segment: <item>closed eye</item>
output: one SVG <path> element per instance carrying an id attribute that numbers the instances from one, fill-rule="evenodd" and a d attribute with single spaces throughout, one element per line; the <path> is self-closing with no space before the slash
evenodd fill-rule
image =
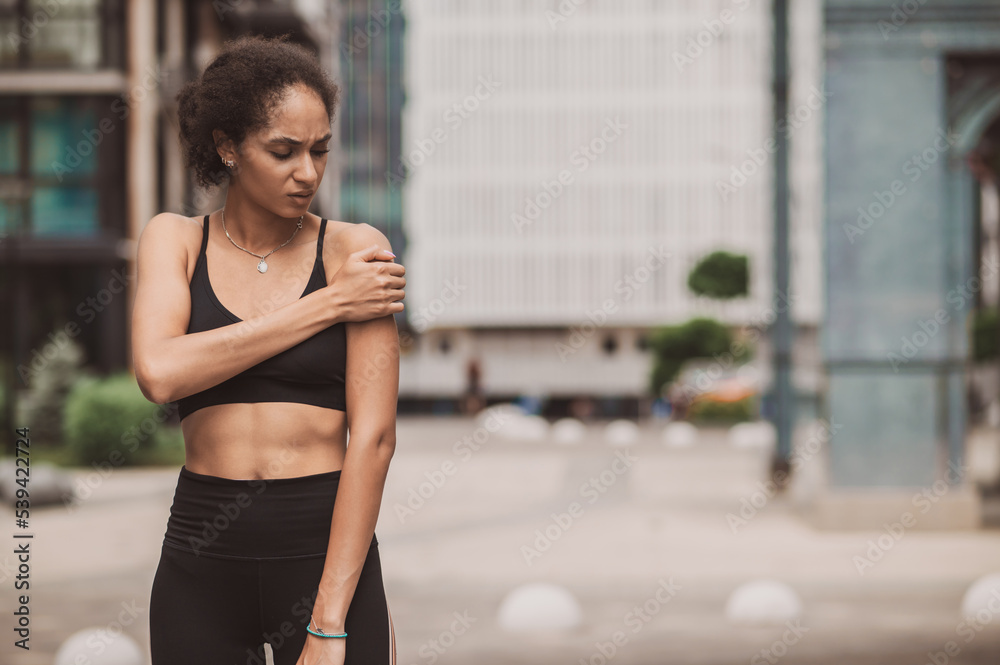
<path id="1" fill-rule="evenodd" d="M 271 151 L 271 153 L 276 159 L 281 160 L 285 160 L 291 157 L 292 153 L 278 153 Z M 312 150 L 311 153 L 317 156 L 321 156 L 325 154 L 330 152 L 329 148 L 324 150 Z"/>

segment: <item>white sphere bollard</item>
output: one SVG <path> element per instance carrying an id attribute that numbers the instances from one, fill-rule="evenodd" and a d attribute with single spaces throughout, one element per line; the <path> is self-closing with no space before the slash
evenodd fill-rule
<path id="1" fill-rule="evenodd" d="M 516 415 L 512 414 L 497 432 L 500 438 L 516 441 L 543 441 L 548 437 L 549 424 L 543 417 L 536 415 Z"/>
<path id="2" fill-rule="evenodd" d="M 617 447 L 631 446 L 637 443 L 639 438 L 639 428 L 634 422 L 624 419 L 617 419 L 605 425 L 604 432 L 605 440 L 611 445 Z"/>
<path id="3" fill-rule="evenodd" d="M 725 611 L 727 619 L 734 623 L 757 624 L 781 624 L 801 615 L 802 605 L 799 595 L 788 585 L 777 580 L 763 579 L 746 583 L 734 590 L 727 600 Z"/>
<path id="4" fill-rule="evenodd" d="M 978 579 L 971 585 L 963 597 L 961 610 L 963 617 L 974 619 L 978 624 L 983 625 L 994 623 L 1000 623 L 1000 610 L 993 608 L 1000 608 L 1000 573 L 992 573 Z"/>
<path id="5" fill-rule="evenodd" d="M 525 411 L 519 405 L 509 402 L 505 402 L 492 405 L 484 408 L 477 412 L 474 418 L 475 427 L 485 427 L 491 423 L 499 424 L 500 430 L 514 417 L 525 415 Z"/>
<path id="6" fill-rule="evenodd" d="M 85 662 L 91 665 L 144 665 L 146 661 L 144 653 L 133 639 L 123 632 L 111 637 L 107 626 L 86 628 L 70 635 L 61 645 L 54 658 L 54 665 L 74 665 Z"/>
<path id="7" fill-rule="evenodd" d="M 696 426 L 688 422 L 682 421 L 668 423 L 663 429 L 662 438 L 664 445 L 678 448 L 694 446 L 697 442 L 698 438 L 698 430 Z"/>
<path id="8" fill-rule="evenodd" d="M 578 602 L 571 592 L 563 587 L 549 583 L 529 583 L 520 586 L 508 593 L 501 602 L 498 612 L 498 622 L 505 631 L 518 632 L 540 630 L 560 630 L 576 627 L 582 621 L 582 611 Z"/>
<path id="9" fill-rule="evenodd" d="M 556 420 L 551 427 L 551 434 L 552 438 L 556 443 L 563 444 L 575 444 L 579 443 L 585 438 L 586 432 L 586 426 L 578 419 L 569 417 Z"/>
<path id="10" fill-rule="evenodd" d="M 733 448 L 763 450 L 773 448 L 776 442 L 776 432 L 774 427 L 769 421 L 755 421 L 757 422 L 739 423 L 729 429 L 727 436 L 728 441 Z"/>

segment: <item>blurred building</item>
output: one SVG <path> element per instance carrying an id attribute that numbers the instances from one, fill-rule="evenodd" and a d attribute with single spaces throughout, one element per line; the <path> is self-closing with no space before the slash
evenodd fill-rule
<path id="1" fill-rule="evenodd" d="M 815 396 L 818 378 L 818 323 L 822 313 L 820 242 L 821 190 L 819 140 L 824 100 L 820 80 L 820 3 L 792 3 L 792 90 L 788 125 L 773 128 L 771 93 L 771 20 L 769 3 L 590 0 L 585 3 L 429 0 L 407 3 L 406 91 L 401 172 L 405 172 L 404 222 L 409 243 L 407 305 L 409 321 L 421 335 L 403 362 L 400 395 L 450 397 L 466 390 L 468 362 L 480 360 L 483 391 L 497 397 L 530 394 L 555 400 L 580 396 L 640 399 L 648 393 L 651 358 L 645 344 L 648 329 L 705 315 L 764 334 L 758 355 L 765 358 L 772 292 L 772 135 L 781 130 L 791 135 L 792 316 L 795 326 L 798 391 Z M 694 296 L 687 288 L 687 274 L 699 260 L 718 249 L 749 256 L 750 297 L 722 303 Z"/>
<path id="2" fill-rule="evenodd" d="M 130 366 L 128 334 L 135 244 L 145 222 L 162 210 L 197 216 L 220 205 L 223 193 L 196 189 L 183 166 L 174 99 L 181 86 L 209 62 L 224 40 L 243 34 L 287 35 L 313 50 L 344 90 L 335 125 L 341 138 L 340 150 L 334 150 L 313 210 L 327 217 L 366 222 L 384 231 L 396 247 L 401 248 L 399 192 L 392 193 L 384 174 L 399 153 L 402 19 L 398 11 L 377 11 L 390 4 L 331 0 L 272 1 L 268 0 L 62 0 L 48 3 L 22 0 L 0 3 L 0 215 L 0 263 L 5 313 L 0 333 L 6 393 L 24 389 L 69 338 L 83 345 L 87 364 L 104 373 Z"/>
<path id="3" fill-rule="evenodd" d="M 823 410 L 843 428 L 830 442 L 829 479 L 834 490 L 819 507 L 828 524 L 855 524 L 862 513 L 874 525 L 912 510 L 926 525 L 977 525 L 976 465 L 970 464 L 970 424 L 985 424 L 989 445 L 1000 443 L 997 386 L 971 385 L 968 378 L 985 364 L 983 343 L 997 344 L 995 327 L 987 340 L 971 334 L 985 307 L 994 303 L 1000 268 L 995 261 L 995 194 L 1000 108 L 1000 9 L 996 2 L 951 2 L 939 0 L 888 5 L 872 0 L 828 0 L 825 7 L 825 77 L 830 93 L 825 134 L 826 205 L 824 234 L 826 275 L 823 357 L 828 383 Z M 970 397 L 993 405 L 992 419 L 970 407 Z M 940 507 L 926 518 L 918 498 Z"/>
<path id="4" fill-rule="evenodd" d="M 125 366 L 126 334 L 125 272 L 130 231 L 126 220 L 130 99 L 156 92 L 156 72 L 130 72 L 126 66 L 128 29 L 125 3 L 120 0 L 93 1 L 69 0 L 60 3 L 0 2 L 0 226 L 0 264 L 3 268 L 4 322 L 1 332 L 6 361 L 15 356 L 22 364 L 52 353 L 52 345 L 71 337 L 87 346 L 92 363 L 103 369 Z M 13 377 L 23 384 L 12 366 L 3 366 L 5 380 Z"/>

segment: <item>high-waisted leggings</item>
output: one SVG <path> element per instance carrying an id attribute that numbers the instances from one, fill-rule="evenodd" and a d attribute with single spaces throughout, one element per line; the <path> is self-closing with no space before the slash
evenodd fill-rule
<path id="1" fill-rule="evenodd" d="M 264 665 L 266 643 L 270 643 L 274 665 L 294 665 L 301 654 L 328 547 L 333 507 L 341 471 L 291 478 L 256 480 L 236 480 L 194 473 L 182 466 L 151 591 L 149 614 L 152 665 Z M 393 631 L 383 585 L 377 541 L 374 535 L 345 622 L 346 638 L 320 638 L 345 640 L 346 665 L 391 665 L 394 661 Z"/>

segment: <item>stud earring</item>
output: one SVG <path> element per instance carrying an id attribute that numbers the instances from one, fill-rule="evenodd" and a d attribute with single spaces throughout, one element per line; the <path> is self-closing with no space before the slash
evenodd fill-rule
<path id="1" fill-rule="evenodd" d="M 235 167 L 235 162 L 230 159 L 225 161 L 226 166 L 231 169 Z"/>

